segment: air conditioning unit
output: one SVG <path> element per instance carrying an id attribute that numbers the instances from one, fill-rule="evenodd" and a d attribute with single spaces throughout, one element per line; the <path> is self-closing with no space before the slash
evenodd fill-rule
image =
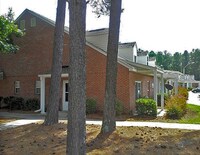
<path id="1" fill-rule="evenodd" d="M 0 72 L 0 80 L 3 80 L 4 78 L 4 73 L 2 72 Z"/>

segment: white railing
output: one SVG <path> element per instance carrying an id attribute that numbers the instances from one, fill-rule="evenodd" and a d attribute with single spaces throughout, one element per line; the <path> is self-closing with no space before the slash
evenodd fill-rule
<path id="1" fill-rule="evenodd" d="M 190 75 L 187 74 L 183 75 L 179 75 L 179 80 L 194 80 L 194 75 Z"/>

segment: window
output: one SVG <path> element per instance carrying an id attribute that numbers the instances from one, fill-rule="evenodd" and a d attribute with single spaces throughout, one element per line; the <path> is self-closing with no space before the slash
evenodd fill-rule
<path id="1" fill-rule="evenodd" d="M 32 18 L 31 19 L 31 27 L 35 27 L 36 25 L 36 18 L 34 17 Z"/>
<path id="2" fill-rule="evenodd" d="M 19 94 L 20 90 L 20 81 L 15 81 L 14 86 L 14 88 L 15 94 Z"/>
<path id="3" fill-rule="evenodd" d="M 142 96 L 142 85 L 141 81 L 135 81 L 135 99 L 141 98 Z"/>
<path id="4" fill-rule="evenodd" d="M 20 29 L 23 30 L 25 29 L 25 20 L 21 20 L 20 23 Z"/>
<path id="5" fill-rule="evenodd" d="M 36 81 L 35 90 L 35 94 L 40 94 L 41 82 L 40 81 Z"/>

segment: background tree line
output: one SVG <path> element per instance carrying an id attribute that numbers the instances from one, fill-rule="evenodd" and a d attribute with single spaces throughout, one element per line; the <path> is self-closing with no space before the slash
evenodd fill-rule
<path id="1" fill-rule="evenodd" d="M 171 70 L 178 71 L 183 73 L 183 69 L 185 68 L 185 74 L 195 75 L 195 80 L 200 80 L 200 49 L 193 49 L 193 50 L 189 52 L 186 50 L 185 49 L 184 53 L 176 52 L 172 55 L 170 52 L 166 51 L 160 51 L 156 52 L 152 51 L 149 52 L 149 56 L 150 58 L 155 57 L 156 59 L 156 65 L 157 65 L 166 70 Z"/>

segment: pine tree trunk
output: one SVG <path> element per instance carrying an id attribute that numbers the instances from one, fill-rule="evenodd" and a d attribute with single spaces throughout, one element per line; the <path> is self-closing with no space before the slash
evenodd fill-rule
<path id="1" fill-rule="evenodd" d="M 86 97 L 86 78 L 85 55 L 85 31 L 86 9 L 86 4 L 85 0 L 70 0 L 69 3 L 69 20 L 70 24 L 69 26 L 70 48 L 70 55 L 69 78 L 69 100 L 68 119 L 67 142 L 67 154 L 71 155 L 86 154 L 86 139 L 85 141 L 86 135 L 85 123 L 86 117 L 85 105 Z"/>
<path id="2" fill-rule="evenodd" d="M 102 133 L 108 133 L 114 131 L 116 128 L 115 113 L 116 95 L 117 75 L 117 64 L 118 50 L 119 34 L 120 26 L 121 6 L 121 0 L 112 0 L 111 3 L 110 17 L 109 28 L 108 44 L 107 51 L 107 57 L 106 76 L 106 83 L 105 94 L 104 105 L 103 118 L 103 122 L 101 130 Z"/>
<path id="3" fill-rule="evenodd" d="M 51 80 L 50 87 L 49 102 L 47 108 L 47 115 L 46 115 L 44 124 L 47 125 L 52 125 L 58 123 L 58 114 L 59 106 L 60 86 L 61 80 L 62 64 L 63 46 L 64 30 L 65 16 L 66 4 L 66 0 L 58 0 L 57 12 L 56 17 L 56 22 L 54 36 L 54 43 L 53 56 L 51 72 Z"/>

